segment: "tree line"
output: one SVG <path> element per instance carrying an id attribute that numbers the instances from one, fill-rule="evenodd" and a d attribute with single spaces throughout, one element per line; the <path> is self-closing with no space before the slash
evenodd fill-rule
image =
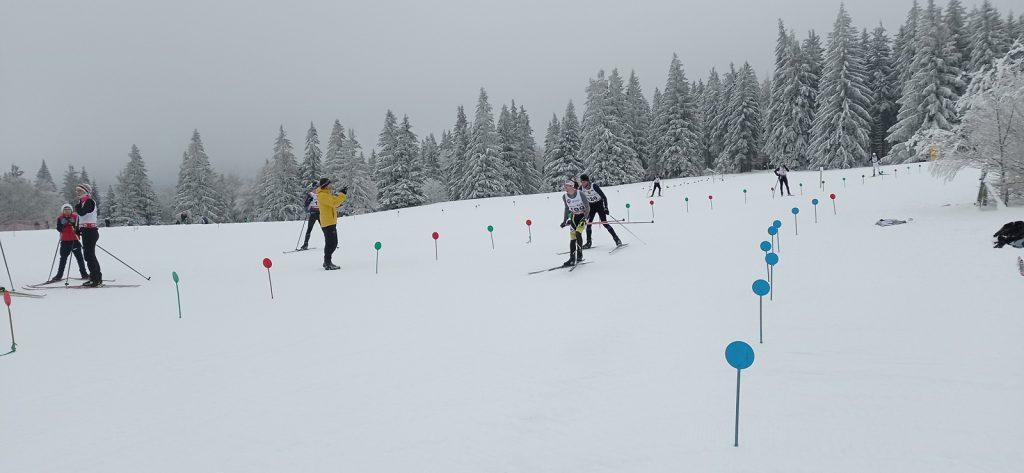
<path id="1" fill-rule="evenodd" d="M 279 128 L 271 153 L 251 183 L 214 171 L 197 129 L 184 150 L 174 195 L 158 196 L 149 180 L 140 150 L 132 145 L 127 164 L 104 194 L 106 215 L 115 224 L 142 225 L 178 222 L 276 221 L 297 218 L 302 212 L 302 195 L 323 175 L 350 192 L 341 212 L 351 215 L 442 201 L 525 194 L 559 189 L 562 182 L 586 172 L 603 185 L 622 185 L 656 177 L 671 178 L 705 174 L 747 172 L 785 165 L 791 169 L 846 168 L 869 165 L 876 156 L 881 162 L 898 163 L 928 159 L 937 131 L 959 131 L 965 109 L 956 105 L 970 89 L 973 78 L 991 70 L 1024 33 L 1024 16 L 1003 15 L 986 0 L 968 12 L 959 0 L 950 0 L 943 9 L 932 0 L 922 5 L 915 0 L 894 37 L 881 25 L 858 29 L 842 4 L 825 42 L 813 29 L 800 37 L 779 19 L 773 71 L 760 80 L 749 63 L 731 64 L 722 74 L 714 67 L 701 80 L 688 80 L 681 60 L 673 54 L 663 88 L 655 88 L 649 102 L 634 71 L 626 78 L 616 69 L 599 71 L 588 82 L 582 118 L 578 118 L 575 104 L 569 100 L 562 116 L 552 115 L 539 148 L 525 107 L 512 101 L 495 114 L 486 91 L 481 88 L 471 120 L 459 105 L 452 128 L 420 138 L 408 118 L 387 110 L 378 140 L 367 157 L 353 130 L 335 120 L 323 151 L 317 129 L 311 122 L 300 162 L 283 127 Z M 46 213 L 60 197 L 70 200 L 75 182 L 91 182 L 85 171 L 69 167 L 59 193 L 44 161 L 32 184 L 15 167 L 0 180 L 3 197 L 19 210 L 5 209 L 4 221 L 26 220 Z"/>

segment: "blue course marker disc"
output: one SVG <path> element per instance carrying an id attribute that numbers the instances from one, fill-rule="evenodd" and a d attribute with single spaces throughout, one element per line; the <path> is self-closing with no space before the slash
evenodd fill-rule
<path id="1" fill-rule="evenodd" d="M 765 260 L 768 264 L 773 266 L 778 263 L 779 259 L 779 257 L 776 253 L 772 252 L 767 254 L 766 253 Z"/>
<path id="2" fill-rule="evenodd" d="M 761 251 L 766 252 L 771 251 L 772 247 L 771 243 L 767 241 L 763 241 L 760 243 L 760 247 Z"/>
<path id="3" fill-rule="evenodd" d="M 794 214 L 794 215 L 798 214 L 800 210 L 799 209 L 798 207 L 795 207 L 791 209 L 792 214 Z"/>
<path id="4" fill-rule="evenodd" d="M 774 220 L 772 224 L 772 226 L 776 228 L 780 228 L 782 225 L 782 224 L 781 220 Z"/>
<path id="5" fill-rule="evenodd" d="M 812 199 L 812 205 L 818 205 L 819 201 L 816 197 L 815 199 Z"/>
<path id="6" fill-rule="evenodd" d="M 754 352 L 750 345 L 742 341 L 735 341 L 726 346 L 726 358 L 728 363 L 733 367 L 740 370 L 745 369 L 751 366 L 754 360 Z"/>
<path id="7" fill-rule="evenodd" d="M 762 279 L 757 279 L 752 285 L 752 289 L 755 294 L 759 296 L 763 296 L 769 293 L 771 288 L 769 283 Z"/>
<path id="8" fill-rule="evenodd" d="M 768 231 L 769 234 L 773 236 L 777 234 L 778 232 L 778 228 L 773 226 L 770 226 L 767 231 Z"/>

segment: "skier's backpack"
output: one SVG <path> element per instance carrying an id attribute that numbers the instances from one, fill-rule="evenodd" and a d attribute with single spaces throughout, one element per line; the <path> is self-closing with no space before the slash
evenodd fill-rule
<path id="1" fill-rule="evenodd" d="M 994 247 L 997 248 L 1002 248 L 1004 245 L 1009 244 L 1015 246 L 1019 245 L 1021 240 L 1024 240 L 1024 221 L 1016 221 L 1014 222 L 1010 222 L 1002 226 L 993 236 L 996 240 Z"/>

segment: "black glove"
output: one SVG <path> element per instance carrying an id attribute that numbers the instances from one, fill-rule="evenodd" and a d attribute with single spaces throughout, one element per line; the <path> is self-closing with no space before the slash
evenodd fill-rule
<path id="1" fill-rule="evenodd" d="M 569 223 L 569 221 L 568 220 L 561 222 L 560 228 L 562 228 L 566 227 Z"/>
<path id="2" fill-rule="evenodd" d="M 340 193 L 342 194 L 346 194 L 346 196 L 348 192 L 348 188 L 346 187 L 344 187 L 340 189 Z"/>

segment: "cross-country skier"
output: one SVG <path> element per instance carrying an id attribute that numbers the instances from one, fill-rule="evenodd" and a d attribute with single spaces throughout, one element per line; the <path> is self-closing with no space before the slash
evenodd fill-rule
<path id="1" fill-rule="evenodd" d="M 325 239 L 323 268 L 326 270 L 336 270 L 341 268 L 332 263 L 332 256 L 338 244 L 337 226 L 337 209 L 346 200 L 347 188 L 342 188 L 339 194 L 334 194 L 331 190 L 331 181 L 325 177 L 320 179 L 316 196 L 319 209 L 319 220 Z"/>
<path id="2" fill-rule="evenodd" d="M 662 196 L 662 189 L 661 184 L 660 177 L 656 177 L 654 181 L 653 182 L 652 192 L 650 196 L 651 197 L 655 196 L 654 195 L 655 191 L 657 191 L 659 197 Z"/>
<path id="3" fill-rule="evenodd" d="M 69 204 L 62 205 L 61 215 L 57 218 L 56 228 L 60 235 L 60 244 L 59 249 L 60 257 L 60 261 L 56 275 L 49 282 L 53 283 L 62 280 L 66 263 L 69 255 L 73 254 L 77 262 L 79 273 L 82 279 L 88 279 L 89 275 L 85 266 L 82 251 L 82 246 L 77 235 L 78 223 L 78 216 L 73 213 L 73 207 Z M 70 266 L 67 271 L 71 271 Z"/>
<path id="4" fill-rule="evenodd" d="M 83 249 L 84 258 L 88 267 L 90 279 L 82 285 L 88 287 L 102 286 L 102 275 L 100 265 L 95 253 L 99 237 L 98 226 L 98 206 L 91 196 L 92 186 L 87 183 L 82 183 L 75 188 L 75 193 L 79 200 L 74 209 L 78 217 L 78 234 L 81 238 Z"/>
<path id="5" fill-rule="evenodd" d="M 876 177 L 879 174 L 878 169 L 878 158 L 876 153 L 872 153 L 872 161 L 871 159 L 872 167 L 872 177 Z"/>
<path id="6" fill-rule="evenodd" d="M 308 220 L 304 243 L 300 248 L 302 250 L 307 250 L 310 237 L 313 227 L 314 222 L 318 222 L 320 215 L 317 198 L 317 192 L 318 182 L 313 180 L 310 185 L 310 189 L 306 194 L 304 206 L 308 213 Z"/>
<path id="7" fill-rule="evenodd" d="M 564 206 L 563 219 L 561 227 L 570 226 L 570 255 L 569 260 L 562 264 L 566 267 L 571 266 L 583 261 L 582 233 L 590 210 L 590 206 L 587 200 L 577 189 L 577 184 L 571 180 L 564 182 L 565 193 L 562 197 Z"/>
<path id="8" fill-rule="evenodd" d="M 590 208 L 588 215 L 588 222 L 594 222 L 595 216 L 599 216 L 602 222 L 607 222 L 609 211 L 607 198 L 599 186 L 591 183 L 588 175 L 584 174 L 580 176 L 580 182 L 581 186 L 579 190 L 587 201 Z M 584 250 L 592 247 L 592 225 L 587 225 L 586 230 L 586 242 L 583 246 Z M 622 244 L 619 238 L 610 224 L 605 223 L 603 226 L 613 238 L 617 247 Z"/>
<path id="9" fill-rule="evenodd" d="M 789 185 L 787 174 L 789 170 L 787 166 L 781 163 L 774 171 L 774 173 L 777 177 L 779 184 L 779 193 L 781 197 L 782 191 L 783 186 L 785 186 L 786 192 L 789 196 L 792 196 Z"/>

